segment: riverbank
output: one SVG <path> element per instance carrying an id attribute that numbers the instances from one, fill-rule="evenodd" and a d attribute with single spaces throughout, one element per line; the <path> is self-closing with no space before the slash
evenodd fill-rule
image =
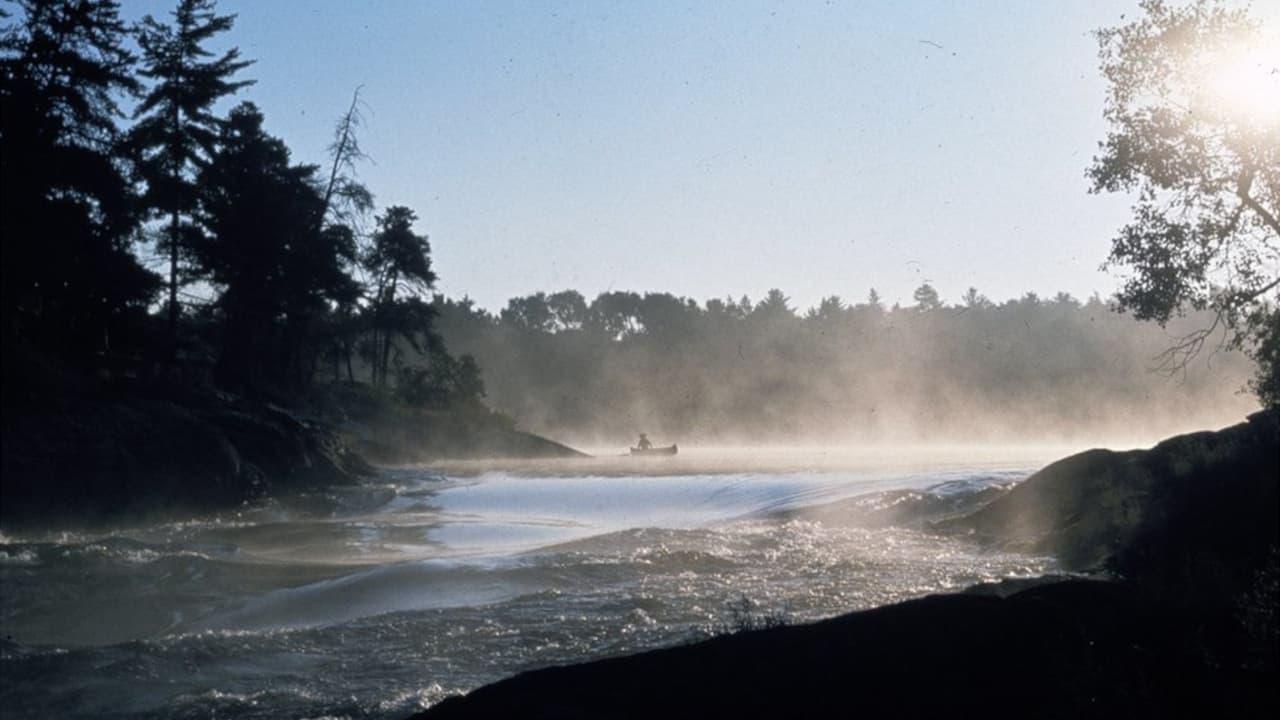
<path id="1" fill-rule="evenodd" d="M 269 494 L 330 485 L 350 484 L 375 471 L 330 428 L 304 419 L 283 407 L 209 390 L 158 384 L 83 382 L 70 393 L 47 397 L 41 404 L 5 408 L 3 420 L 2 497 L 4 525 L 91 523 L 127 516 L 180 515 L 234 507 Z"/>
<path id="2" fill-rule="evenodd" d="M 101 379 L 55 366 L 35 356 L 15 353 L 5 372 L 5 394 L 0 425 L 0 527 L 91 525 L 125 518 L 176 517 L 234 508 L 270 495 L 352 484 L 376 472 L 375 465 L 425 462 L 437 458 L 521 457 L 534 458 L 582 456 L 571 448 L 515 429 L 514 423 L 480 406 L 462 411 L 425 411 L 372 400 L 377 395 L 356 385 L 342 393 L 320 389 L 289 405 L 225 393 L 203 383 L 158 377 Z"/>
<path id="3" fill-rule="evenodd" d="M 541 460 L 585 458 L 590 456 L 558 442 L 516 429 L 515 419 L 476 403 L 444 410 L 410 407 L 400 403 L 362 383 L 341 382 L 314 386 L 300 404 L 303 411 L 335 429 L 349 446 L 369 461 L 382 465 L 408 465 L 444 460 Z"/>
<path id="4" fill-rule="evenodd" d="M 1277 414 L 1273 410 L 1221 431 L 1178 436 L 1142 452 L 1088 451 L 1052 464 L 976 512 L 938 525 L 939 532 L 964 534 L 985 545 L 1056 553 L 1066 568 L 1089 573 L 1093 579 L 980 588 L 968 593 L 930 597 L 810 624 L 741 633 L 691 645 L 522 674 L 443 702 L 416 718 L 502 717 L 793 717 L 816 716 L 1149 717 L 1188 716 L 1271 717 L 1279 709 L 1276 606 L 1280 589 Z"/>

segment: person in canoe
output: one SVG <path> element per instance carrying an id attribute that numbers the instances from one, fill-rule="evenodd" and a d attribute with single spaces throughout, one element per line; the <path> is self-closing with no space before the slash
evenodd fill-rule
<path id="1" fill-rule="evenodd" d="M 655 447 L 645 434 L 641 433 L 637 447 L 630 448 L 630 454 L 634 456 L 669 456 L 677 454 L 678 450 L 677 445 L 673 445 L 662 447 Z"/>

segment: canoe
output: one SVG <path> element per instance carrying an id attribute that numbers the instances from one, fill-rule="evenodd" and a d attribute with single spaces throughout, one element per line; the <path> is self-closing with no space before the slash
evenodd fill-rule
<path id="1" fill-rule="evenodd" d="M 630 448 L 630 454 L 633 456 L 672 456 L 677 454 L 678 450 L 678 446 L 674 444 L 669 446 L 648 448 L 644 449 L 635 447 Z"/>

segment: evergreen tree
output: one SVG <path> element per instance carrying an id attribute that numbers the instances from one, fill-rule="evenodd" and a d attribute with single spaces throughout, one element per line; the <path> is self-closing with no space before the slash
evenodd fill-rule
<path id="1" fill-rule="evenodd" d="M 217 302 L 223 325 L 223 343 L 218 367 L 220 383 L 235 390 L 295 389 L 311 377 L 308 355 L 315 326 L 333 303 L 353 303 L 359 288 L 345 270 L 355 257 L 354 235 L 341 226 L 332 226 L 317 235 L 314 231 L 314 217 L 324 208 L 315 165 L 292 165 L 286 144 L 262 130 L 263 116 L 252 103 L 242 103 L 232 111 L 219 136 L 218 151 L 198 177 L 201 190 L 199 219 L 205 232 L 191 246 L 195 267 L 222 291 Z"/>
<path id="2" fill-rule="evenodd" d="M 116 154 L 120 137 L 118 100 L 136 93 L 139 88 L 131 73 L 135 57 L 123 46 L 126 33 L 115 0 L 25 0 L 19 3 L 19 17 L 0 34 L 0 196 L 3 200 L 0 233 L 5 336 L 20 336 L 46 347 L 79 355 L 106 348 L 112 331 L 130 314 L 140 315 L 155 289 L 155 276 L 141 267 L 130 251 L 130 235 L 136 224 L 130 187 Z"/>
<path id="3" fill-rule="evenodd" d="M 408 207 L 392 206 L 377 220 L 378 228 L 367 251 L 362 259 L 362 265 L 372 279 L 373 297 L 369 310 L 373 335 L 365 351 L 371 360 L 373 385 L 386 385 L 395 336 L 406 337 L 418 350 L 417 337 L 423 334 L 429 345 L 434 337 L 431 327 L 435 309 L 422 299 L 434 286 L 436 276 L 431 268 L 429 243 L 426 236 L 415 234 L 412 227 L 417 215 Z"/>
<path id="4" fill-rule="evenodd" d="M 793 312 L 790 306 L 790 299 L 780 289 L 774 288 L 767 292 L 765 298 L 756 305 L 753 315 L 768 321 L 777 321 L 793 317 Z"/>
<path id="5" fill-rule="evenodd" d="M 921 312 L 937 310 L 943 306 L 940 297 L 935 288 L 929 283 L 924 283 L 913 292 L 913 298 L 916 303 L 915 308 Z"/>
<path id="6" fill-rule="evenodd" d="M 884 308 L 881 296 L 873 287 L 869 291 L 866 305 L 871 308 L 877 311 L 883 311 Z"/>
<path id="7" fill-rule="evenodd" d="M 991 307 L 992 303 L 986 296 L 981 294 L 976 288 L 971 286 L 964 294 L 961 299 L 964 307 L 971 309 L 983 309 Z"/>
<path id="8" fill-rule="evenodd" d="M 253 81 L 233 81 L 232 76 L 252 62 L 241 60 L 235 47 L 215 59 L 205 45 L 211 38 L 232 28 L 235 15 L 216 15 L 213 0 L 182 0 L 172 13 L 173 25 L 165 25 L 148 15 L 143 19 L 138 38 L 143 58 L 142 75 L 156 82 L 134 113 L 140 118 L 132 133 L 132 142 L 138 153 L 142 178 L 147 182 L 146 205 L 155 215 L 168 221 L 163 244 L 168 260 L 168 317 L 171 343 L 176 343 L 179 306 L 180 264 L 198 230 L 191 219 L 196 204 L 197 190 L 194 179 L 211 155 L 223 121 L 212 112 L 218 99 L 236 92 Z"/>
<path id="9" fill-rule="evenodd" d="M 809 312 L 806 314 L 806 318 L 821 323 L 833 323 L 839 321 L 843 316 L 846 308 L 842 299 L 836 295 L 831 295 L 821 299 L 819 305 L 815 308 L 811 308 Z"/>

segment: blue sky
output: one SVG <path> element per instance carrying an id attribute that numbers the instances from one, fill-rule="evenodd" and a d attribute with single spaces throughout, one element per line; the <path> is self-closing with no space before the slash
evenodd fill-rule
<path id="1" fill-rule="evenodd" d="M 513 295 L 572 287 L 591 297 L 603 290 L 667 291 L 702 299 L 782 288 L 801 309 L 832 293 L 860 301 L 873 286 L 888 300 L 909 303 L 912 289 L 927 279 L 951 302 L 971 285 L 997 300 L 1032 292 L 1110 293 L 1117 281 L 1099 270 L 1113 234 L 1126 218 L 1128 199 L 1088 195 L 1084 172 L 1105 128 L 1093 30 L 1136 14 L 1136 2 L 1091 0 L 1053 2 L 519 3 L 320 0 L 221 0 L 219 10 L 240 15 L 227 40 L 256 62 L 245 74 L 258 82 L 241 94 L 262 106 L 269 130 L 287 140 L 299 161 L 321 162 L 335 121 L 358 85 L 370 111 L 361 140 L 373 161 L 360 169 L 380 205 L 407 204 L 420 215 L 419 230 L 430 234 L 440 290 L 497 310 Z M 168 13 L 171 2 L 125 1 L 127 16 Z"/>

